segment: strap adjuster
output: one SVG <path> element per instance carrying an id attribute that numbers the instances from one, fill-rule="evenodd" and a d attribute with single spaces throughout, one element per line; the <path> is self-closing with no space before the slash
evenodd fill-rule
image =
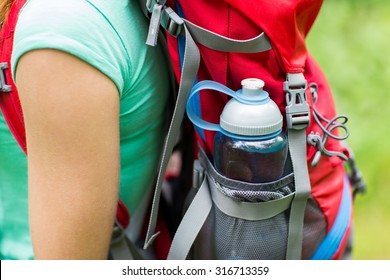
<path id="1" fill-rule="evenodd" d="M 182 27 L 184 23 L 183 19 L 179 16 L 178 16 L 174 10 L 169 7 L 167 7 L 162 11 L 161 25 L 168 33 L 175 37 L 178 37 L 182 31 Z"/>
<path id="2" fill-rule="evenodd" d="M 147 45 L 154 46 L 157 44 L 159 32 L 160 25 L 170 34 L 176 38 L 182 31 L 182 26 L 184 25 L 184 21 L 170 8 L 165 6 L 166 0 L 148 0 L 146 4 L 147 10 L 151 13 L 148 34 L 146 42 Z"/>
<path id="3" fill-rule="evenodd" d="M 4 70 L 8 68 L 8 63 L 6 62 L 1 62 L 0 65 L 0 92 L 11 92 L 12 88 L 10 85 L 6 84 L 6 82 Z"/>
<path id="4" fill-rule="evenodd" d="M 310 108 L 307 102 L 306 93 L 307 83 L 302 73 L 292 74 L 289 73 L 283 85 L 283 89 L 286 94 L 286 104 L 287 102 L 286 110 L 287 128 L 297 130 L 305 129 L 309 125 L 310 121 Z"/>

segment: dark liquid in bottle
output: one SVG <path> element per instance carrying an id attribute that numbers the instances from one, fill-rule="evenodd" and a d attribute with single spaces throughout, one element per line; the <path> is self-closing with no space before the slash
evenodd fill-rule
<path id="1" fill-rule="evenodd" d="M 279 179 L 283 174 L 283 170 L 287 154 L 287 144 L 286 137 L 282 134 L 270 139 L 264 140 L 255 140 L 251 141 L 234 138 L 229 137 L 221 133 L 217 133 L 214 144 L 214 161 L 216 169 L 225 176 L 229 178 L 246 182 L 257 183 L 261 183 L 273 181 Z"/>

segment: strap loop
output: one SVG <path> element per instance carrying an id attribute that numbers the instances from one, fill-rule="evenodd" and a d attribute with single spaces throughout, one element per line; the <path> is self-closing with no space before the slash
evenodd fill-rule
<path id="1" fill-rule="evenodd" d="M 164 7 L 163 5 L 157 3 L 153 5 L 152 14 L 150 20 L 149 29 L 147 37 L 146 44 L 150 46 L 155 46 L 157 43 L 159 33 L 160 29 L 160 24 L 162 15 L 162 11 Z"/>

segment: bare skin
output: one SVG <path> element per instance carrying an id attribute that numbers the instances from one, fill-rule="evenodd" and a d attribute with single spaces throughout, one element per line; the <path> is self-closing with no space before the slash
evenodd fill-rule
<path id="1" fill-rule="evenodd" d="M 29 208 L 30 226 L 35 258 L 40 259 L 106 259 L 108 250 L 112 227 L 114 222 L 118 193 L 120 160 L 119 151 L 119 95 L 115 84 L 106 76 L 82 60 L 60 51 L 45 49 L 30 52 L 22 56 L 17 66 L 16 81 L 24 113 L 27 138 L 29 189 Z"/>

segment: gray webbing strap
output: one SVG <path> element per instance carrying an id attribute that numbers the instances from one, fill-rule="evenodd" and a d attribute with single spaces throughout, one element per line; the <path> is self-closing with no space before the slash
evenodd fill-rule
<path id="1" fill-rule="evenodd" d="M 286 113 L 288 132 L 289 149 L 293 168 L 295 185 L 295 195 L 291 206 L 290 215 L 288 239 L 287 246 L 286 259 L 301 259 L 301 255 L 303 238 L 303 233 L 304 217 L 307 200 L 310 194 L 311 189 L 306 158 L 306 128 L 309 124 L 310 116 L 309 106 L 307 103 L 305 91 L 307 87 L 306 81 L 302 73 L 296 74 L 288 74 L 284 87 L 286 94 Z"/>
<path id="2" fill-rule="evenodd" d="M 199 66 L 200 60 L 200 55 L 197 47 L 186 27 L 184 25 L 185 35 L 185 47 L 182 72 L 177 99 L 174 111 L 165 142 L 161 159 L 160 164 L 155 191 L 152 204 L 151 215 L 147 232 L 144 249 L 147 249 L 158 235 L 158 233 L 154 233 L 157 221 L 157 215 L 161 193 L 161 190 L 164 177 L 168 162 L 177 138 L 179 134 L 182 120 L 184 116 L 186 103 L 191 89 L 194 83 Z"/>
<path id="3" fill-rule="evenodd" d="M 124 231 L 120 226 L 116 225 L 115 225 L 113 229 L 112 237 L 110 245 L 110 254 L 113 260 L 142 260 L 143 258 L 141 254 L 139 253 L 138 249 L 133 243 L 126 235 Z"/>
<path id="4" fill-rule="evenodd" d="M 293 199 L 294 194 L 290 194 L 280 199 L 264 202 L 251 202 L 237 201 L 230 198 L 221 193 L 217 188 L 211 185 L 210 189 L 212 196 L 212 198 L 219 210 L 229 216 L 247 220 L 254 221 L 263 220 L 271 218 L 281 213 L 289 208 Z"/>
<path id="5" fill-rule="evenodd" d="M 197 236 L 205 222 L 211 210 L 212 206 L 211 196 L 210 195 L 208 185 L 208 178 L 204 178 L 204 179 L 200 187 L 188 209 L 185 214 L 177 230 L 173 239 L 168 256 L 167 260 L 185 260 Z"/>
<path id="6" fill-rule="evenodd" d="M 222 36 L 216 33 L 212 32 L 197 25 L 189 21 L 184 19 L 186 25 L 188 29 L 193 37 L 195 41 L 211 49 L 223 52 L 255 53 L 269 50 L 272 48 L 270 42 L 268 38 L 264 32 L 257 36 L 253 38 L 246 40 L 237 40 Z"/>
<path id="7" fill-rule="evenodd" d="M 157 43 L 158 38 L 158 34 L 160 30 L 160 23 L 162 15 L 163 8 L 164 8 L 163 4 L 155 4 L 153 7 L 152 14 L 150 20 L 150 25 L 147 38 L 146 44 L 151 46 L 155 46 Z"/>
<path id="8" fill-rule="evenodd" d="M 289 259 L 301 259 L 301 255 L 303 236 L 304 214 L 308 197 L 309 197 L 311 188 L 309 179 L 306 158 L 306 135 L 305 130 L 288 130 L 289 148 L 293 167 L 295 182 L 295 187 L 296 189 L 294 198 L 291 206 L 289 226 L 289 229 L 286 258 Z"/>
<path id="9" fill-rule="evenodd" d="M 171 8 L 165 6 L 165 0 L 148 0 L 146 4 L 147 9 L 143 12 L 148 16 L 148 11 L 151 13 L 149 30 L 146 45 L 155 46 L 157 42 L 158 30 L 160 25 L 169 33 L 176 38 L 179 34 L 184 35 L 185 31 L 183 27 L 185 25 L 190 32 L 193 38 L 196 42 L 216 51 L 226 52 L 255 53 L 266 51 L 271 49 L 272 47 L 269 39 L 264 32 L 253 38 L 245 40 L 237 40 L 226 37 L 201 27 L 185 19 L 180 18 Z M 142 7 L 142 3 L 146 0 L 139 0 Z"/>
<path id="10" fill-rule="evenodd" d="M 110 253 L 113 260 L 134 260 L 134 258 L 129 249 L 127 246 L 126 242 L 123 238 L 121 241 L 110 246 Z"/>

